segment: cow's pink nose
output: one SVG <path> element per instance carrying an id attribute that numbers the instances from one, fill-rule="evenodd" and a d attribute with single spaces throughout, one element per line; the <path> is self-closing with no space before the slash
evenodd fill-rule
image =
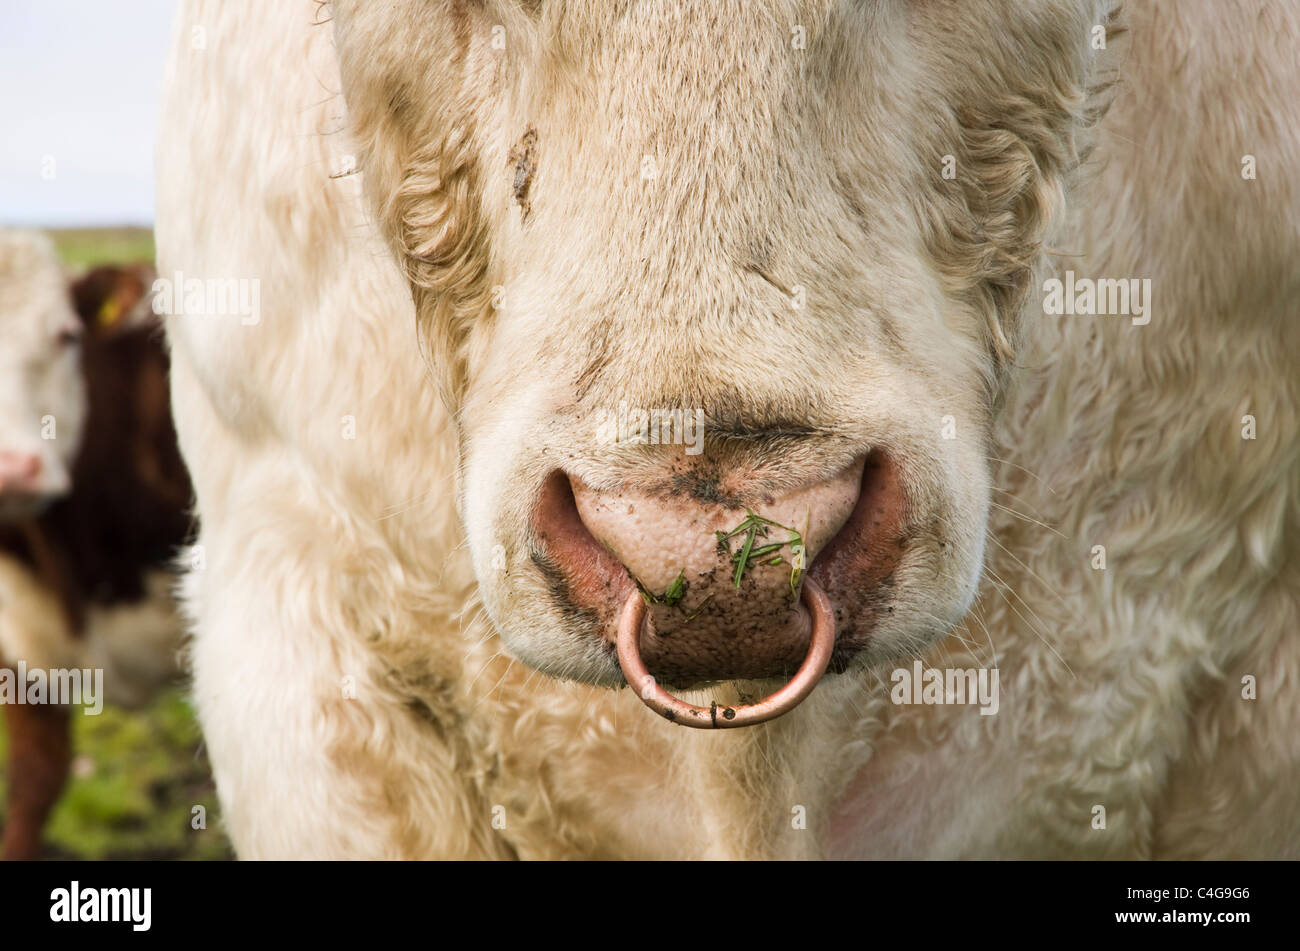
<path id="1" fill-rule="evenodd" d="M 859 513 L 864 483 L 862 459 L 830 478 L 790 490 L 767 490 L 742 476 L 685 469 L 652 489 L 598 489 L 558 471 L 549 477 L 534 515 L 534 527 L 545 564 L 574 611 L 599 619 L 604 636 L 612 643 L 617 635 L 617 618 L 629 592 L 639 590 L 648 605 L 640 651 L 652 675 L 678 687 L 713 680 L 790 676 L 808 654 L 812 622 L 800 595 L 805 574 L 824 566 L 817 555 L 844 549 L 854 556 L 868 549 L 864 539 L 841 537 L 871 528 L 870 513 Z M 838 585 L 853 584 L 859 572 L 839 555 Z"/>
<path id="2" fill-rule="evenodd" d="M 0 493 L 9 492 L 28 494 L 38 494 L 41 490 L 42 459 L 37 454 L 0 450 Z"/>

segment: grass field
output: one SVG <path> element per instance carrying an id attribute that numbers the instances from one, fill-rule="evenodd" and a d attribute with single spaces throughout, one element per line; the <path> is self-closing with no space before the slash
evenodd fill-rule
<path id="1" fill-rule="evenodd" d="M 126 711 L 106 706 L 99 716 L 88 716 L 77 710 L 73 717 L 73 775 L 46 828 L 48 858 L 75 859 L 229 859 L 229 848 L 219 827 L 217 802 L 197 723 L 181 690 L 169 689 L 140 711 Z M 0 730 L 0 756 L 8 744 Z M 4 769 L 0 766 L 0 787 L 5 785 Z"/>
<path id="2" fill-rule="evenodd" d="M 110 263 L 124 263 L 142 261 L 152 262 L 154 258 L 154 245 L 152 229 L 135 227 L 117 227 L 119 228 L 56 229 L 49 231 L 66 265 L 73 269 Z"/>
<path id="3" fill-rule="evenodd" d="M 99 716 L 73 715 L 74 774 L 47 827 L 48 857 L 71 859 L 227 859 L 231 853 L 219 825 L 217 800 L 197 723 L 182 689 L 173 687 L 143 710 L 127 711 L 106 707 Z M 50 232 L 67 264 L 75 268 L 105 263 L 154 259 L 152 231 L 139 228 L 98 228 Z M 0 728 L 0 791 L 7 788 L 5 736 Z M 196 807 L 202 807 L 203 828 L 196 829 Z"/>

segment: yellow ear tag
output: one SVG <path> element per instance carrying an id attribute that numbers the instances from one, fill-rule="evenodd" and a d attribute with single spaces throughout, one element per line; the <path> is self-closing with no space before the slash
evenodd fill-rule
<path id="1" fill-rule="evenodd" d="M 101 306 L 97 315 L 97 322 L 103 328 L 110 328 L 120 320 L 123 314 L 123 306 L 119 297 L 113 295 L 106 299 Z"/>

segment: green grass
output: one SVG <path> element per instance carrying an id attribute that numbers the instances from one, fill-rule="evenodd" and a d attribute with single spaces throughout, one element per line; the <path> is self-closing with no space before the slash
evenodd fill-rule
<path id="1" fill-rule="evenodd" d="M 79 710 L 72 715 L 74 772 L 46 827 L 47 855 L 56 859 L 224 859 L 232 856 L 220 826 L 217 802 L 197 723 L 181 691 L 169 688 L 146 707 L 133 712 L 105 706 L 100 716 L 87 716 Z M 7 786 L 4 761 L 6 739 L 0 730 L 0 788 Z M 195 807 L 202 807 L 203 828 L 194 829 Z"/>
<path id="2" fill-rule="evenodd" d="M 141 261 L 153 262 L 155 254 L 153 232 L 150 228 L 130 227 L 110 228 L 52 229 L 48 232 L 55 243 L 66 265 L 77 268 L 116 263 L 131 263 Z"/>
<path id="3" fill-rule="evenodd" d="M 99 716 L 73 715 L 73 774 L 45 829 L 49 857 L 71 859 L 230 859 L 230 849 L 220 827 L 219 809 L 197 722 L 181 690 L 173 688 L 161 693 L 149 706 L 132 712 L 106 706 Z M 154 259 L 152 231 L 140 228 L 53 229 L 50 233 L 67 265 L 74 267 Z M 7 736 L 0 727 L 0 794 L 7 791 Z M 194 808 L 203 806 L 206 829 L 194 829 Z M 3 814 L 3 799 L 0 795 L 0 822 Z"/>

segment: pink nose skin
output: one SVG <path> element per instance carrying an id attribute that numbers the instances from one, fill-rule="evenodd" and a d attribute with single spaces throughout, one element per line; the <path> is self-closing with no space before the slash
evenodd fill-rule
<path id="1" fill-rule="evenodd" d="M 674 469 L 672 477 L 602 492 L 558 470 L 549 476 L 533 515 L 536 556 L 564 613 L 630 657 L 624 647 L 634 643 L 638 655 L 631 669 L 640 677 L 640 664 L 657 683 L 681 688 L 719 680 L 802 677 L 810 657 L 821 664 L 812 683 L 829 662 L 833 670 L 867 641 L 874 616 L 888 610 L 893 569 L 904 546 L 904 503 L 899 478 L 887 460 L 873 453 L 826 480 L 788 490 L 771 490 L 743 474 Z M 804 597 L 804 579 L 815 580 L 816 596 Z M 639 595 L 645 610 L 630 611 L 630 595 Z M 830 661 L 820 656 L 822 647 L 834 648 Z M 633 619 L 640 626 L 640 638 L 631 638 Z"/>
<path id="2" fill-rule="evenodd" d="M 0 494 L 10 493 L 28 495 L 40 494 L 42 490 L 41 482 L 42 464 L 40 455 L 0 450 Z"/>

